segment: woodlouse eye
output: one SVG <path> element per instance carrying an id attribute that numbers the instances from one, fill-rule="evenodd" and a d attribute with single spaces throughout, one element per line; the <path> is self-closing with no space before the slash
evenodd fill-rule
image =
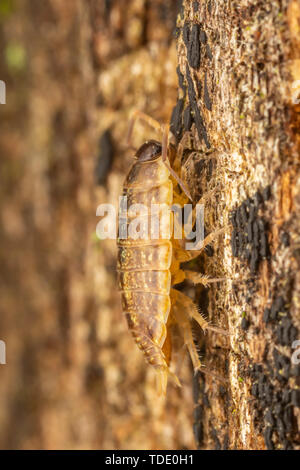
<path id="1" fill-rule="evenodd" d="M 151 140 L 146 142 L 140 147 L 136 153 L 136 157 L 139 161 L 140 162 L 146 162 L 150 161 L 155 160 L 160 156 L 162 151 L 162 147 L 160 143 L 159 142 L 154 140 Z"/>

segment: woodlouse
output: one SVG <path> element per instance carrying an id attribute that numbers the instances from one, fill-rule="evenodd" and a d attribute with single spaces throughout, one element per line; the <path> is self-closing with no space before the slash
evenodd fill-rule
<path id="1" fill-rule="evenodd" d="M 207 236 L 203 241 L 201 250 L 186 251 L 179 240 L 173 238 L 172 229 L 168 239 L 148 239 L 118 238 L 118 263 L 119 287 L 122 298 L 122 308 L 135 341 L 144 354 L 148 363 L 154 367 L 157 373 L 159 392 L 165 394 L 169 375 L 179 386 L 178 377 L 170 370 L 171 348 L 171 333 L 170 328 L 173 323 L 179 324 L 195 370 L 200 369 L 201 363 L 193 340 L 190 319 L 195 319 L 204 331 L 208 329 L 221 333 L 228 334 L 224 330 L 212 326 L 202 317 L 193 301 L 181 292 L 171 287 L 187 279 L 206 285 L 210 282 L 216 282 L 222 279 L 209 279 L 202 274 L 181 269 L 180 263 L 194 259 L 218 235 L 225 232 L 223 228 Z M 182 177 L 178 175 L 181 160 L 179 143 L 177 148 L 168 142 L 169 126 L 165 126 L 162 135 L 162 143 L 152 140 L 146 142 L 136 151 L 135 159 L 123 186 L 123 196 L 127 197 L 127 206 L 138 203 L 148 207 L 152 204 L 165 204 L 170 208 L 174 201 L 183 206 L 191 197 Z M 141 112 L 137 112 L 131 122 L 129 133 L 131 135 L 134 123 L 137 117 L 161 132 L 161 125 Z M 160 225 L 172 224 L 170 214 L 160 214 Z M 130 216 L 126 223 L 130 224 Z"/>

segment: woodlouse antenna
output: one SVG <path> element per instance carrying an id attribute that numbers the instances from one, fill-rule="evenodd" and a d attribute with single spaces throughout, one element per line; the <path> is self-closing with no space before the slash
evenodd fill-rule
<path id="1" fill-rule="evenodd" d="M 162 133 L 162 129 L 160 123 L 154 119 L 139 110 L 135 110 L 130 120 L 126 139 L 128 147 L 131 147 L 131 141 L 133 133 L 134 126 L 136 121 L 139 120 L 151 127 L 156 131 Z"/>

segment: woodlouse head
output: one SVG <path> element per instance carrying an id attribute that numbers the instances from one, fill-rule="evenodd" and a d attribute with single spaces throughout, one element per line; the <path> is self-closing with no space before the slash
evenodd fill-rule
<path id="1" fill-rule="evenodd" d="M 139 162 L 146 162 L 153 161 L 157 159 L 161 156 L 162 150 L 162 144 L 155 140 L 149 140 L 144 143 L 137 151 L 135 155 Z"/>

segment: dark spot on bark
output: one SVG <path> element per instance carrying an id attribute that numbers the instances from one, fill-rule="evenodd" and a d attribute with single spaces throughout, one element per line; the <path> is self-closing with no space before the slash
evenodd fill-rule
<path id="1" fill-rule="evenodd" d="M 180 37 L 180 33 L 181 29 L 179 27 L 175 27 L 173 31 L 173 35 L 174 39 L 178 39 L 179 35 Z"/>
<path id="2" fill-rule="evenodd" d="M 184 94 L 184 98 L 186 94 L 186 87 L 184 79 L 184 75 L 181 73 L 180 68 L 181 67 L 177 66 L 176 70 L 178 78 L 179 87 L 183 90 Z"/>
<path id="3" fill-rule="evenodd" d="M 258 222 L 256 219 L 253 223 L 253 243 L 256 248 L 259 247 L 259 229 Z"/>
<path id="4" fill-rule="evenodd" d="M 190 37 L 190 24 L 187 22 L 185 22 L 183 28 L 183 40 L 186 47 L 188 48 Z"/>
<path id="5" fill-rule="evenodd" d="M 261 204 L 263 201 L 263 199 L 260 191 L 257 191 L 254 196 L 254 203 L 257 205 Z"/>
<path id="6" fill-rule="evenodd" d="M 253 238 L 253 235 L 252 224 L 250 220 L 247 225 L 247 236 L 248 242 L 252 242 Z"/>
<path id="7" fill-rule="evenodd" d="M 258 62 L 256 65 L 258 70 L 261 71 L 265 68 L 265 64 L 262 62 Z"/>
<path id="8" fill-rule="evenodd" d="M 188 90 L 189 100 L 193 110 L 194 114 L 194 118 L 199 138 L 201 140 L 203 139 L 208 149 L 211 147 L 208 138 L 205 126 L 199 109 L 197 105 L 197 99 L 195 90 L 193 82 L 188 65 L 186 67 L 186 75 L 188 86 Z"/>
<path id="9" fill-rule="evenodd" d="M 214 449 L 216 450 L 220 450 L 221 448 L 221 446 L 219 438 L 218 438 L 216 429 L 213 428 L 211 432 L 211 435 L 214 441 L 215 446 Z"/>
<path id="10" fill-rule="evenodd" d="M 206 44 L 206 54 L 209 60 L 212 60 L 213 58 L 213 57 L 210 46 L 208 45 L 210 44 Z"/>
<path id="11" fill-rule="evenodd" d="M 298 335 L 298 330 L 295 326 L 291 326 L 289 334 L 289 343 L 291 344 L 297 339 Z"/>
<path id="12" fill-rule="evenodd" d="M 170 129 L 174 135 L 177 141 L 177 143 L 181 139 L 183 132 L 183 125 L 182 116 L 184 104 L 184 100 L 180 98 L 177 102 L 177 103 L 173 109 L 171 118 Z"/>
<path id="13" fill-rule="evenodd" d="M 295 389 L 291 391 L 291 401 L 292 405 L 296 407 L 300 407 L 300 390 Z"/>
<path id="14" fill-rule="evenodd" d="M 288 233 L 284 232 L 281 237 L 281 240 L 283 244 L 285 247 L 289 247 L 290 245 L 290 235 Z"/>
<path id="15" fill-rule="evenodd" d="M 193 1 L 193 11 L 196 12 L 198 11 L 199 5 L 198 1 Z"/>
<path id="16" fill-rule="evenodd" d="M 267 307 L 264 311 L 263 317 L 263 321 L 266 323 L 268 323 L 270 316 L 270 309 L 268 308 Z"/>
<path id="17" fill-rule="evenodd" d="M 264 386 L 266 379 L 266 377 L 262 374 L 260 374 L 258 384 L 258 395 L 260 399 L 263 399 L 265 395 L 264 390 Z"/>
<path id="18" fill-rule="evenodd" d="M 189 64 L 192 68 L 197 69 L 200 67 L 201 54 L 200 33 L 200 26 L 197 24 L 193 24 L 192 28 L 188 36 L 189 36 L 189 40 L 187 46 L 187 59 Z"/>
<path id="19" fill-rule="evenodd" d="M 267 426 L 264 432 L 264 437 L 266 446 L 268 450 L 272 450 L 274 449 L 274 445 L 272 441 L 273 430 L 272 429 L 270 426 Z"/>
<path id="20" fill-rule="evenodd" d="M 273 393 L 273 388 L 272 384 L 268 383 L 265 386 L 265 394 L 266 400 L 268 404 L 272 403 Z"/>
<path id="21" fill-rule="evenodd" d="M 275 320 L 278 319 L 278 315 L 280 311 L 281 312 L 285 311 L 285 306 L 286 302 L 283 296 L 278 296 L 272 303 L 271 307 L 270 318 L 271 320 Z"/>
<path id="22" fill-rule="evenodd" d="M 276 420 L 276 429 L 278 433 L 280 440 L 283 440 L 285 436 L 285 427 L 282 419 L 280 418 L 282 417 L 278 417 Z"/>
<path id="23" fill-rule="evenodd" d="M 199 405 L 195 407 L 194 412 L 194 419 L 193 430 L 196 443 L 197 447 L 199 448 L 203 441 L 204 436 L 203 427 L 203 406 Z"/>
<path id="24" fill-rule="evenodd" d="M 295 377 L 300 377 L 300 364 L 298 365 L 294 365 L 291 369 L 291 375 Z"/>
<path id="25" fill-rule="evenodd" d="M 270 199 L 271 193 L 271 186 L 269 185 L 266 187 L 265 187 L 262 194 L 264 201 L 268 201 Z"/>
<path id="26" fill-rule="evenodd" d="M 286 429 L 287 432 L 291 432 L 293 427 L 293 414 L 292 407 L 290 406 L 286 408 L 283 413 L 283 419 Z"/>
<path id="27" fill-rule="evenodd" d="M 203 393 L 203 404 L 205 407 L 209 407 L 210 405 L 208 397 L 209 396 L 205 393 Z"/>
<path id="28" fill-rule="evenodd" d="M 95 179 L 97 185 L 104 185 L 106 182 L 109 173 L 113 163 L 114 151 L 114 147 L 112 138 L 111 133 L 108 128 L 101 136 L 99 142 L 99 152 L 96 164 L 95 171 Z"/>
<path id="29" fill-rule="evenodd" d="M 86 388 L 89 390 L 100 388 L 103 383 L 104 376 L 104 372 L 103 368 L 96 364 L 90 364 L 86 370 L 85 381 Z"/>
<path id="30" fill-rule="evenodd" d="M 200 390 L 199 375 L 199 370 L 195 375 L 193 379 L 193 395 L 194 403 L 198 403 L 199 398 L 201 389 Z"/>
<path id="31" fill-rule="evenodd" d="M 107 18 L 108 19 L 111 9 L 112 5 L 112 1 L 110 0 L 105 0 L 104 3 L 105 15 Z"/>
<path id="32" fill-rule="evenodd" d="M 189 131 L 190 130 L 193 123 L 192 109 L 190 104 L 185 108 L 183 118 L 184 129 L 185 131 Z"/>
<path id="33" fill-rule="evenodd" d="M 229 435 L 227 434 L 225 434 L 223 444 L 223 450 L 228 450 L 229 448 Z"/>
<path id="34" fill-rule="evenodd" d="M 260 256 L 263 258 L 267 258 L 269 254 L 268 238 L 267 237 L 266 233 L 261 233 L 260 238 Z"/>
<path id="35" fill-rule="evenodd" d="M 258 384 L 256 383 L 254 383 L 251 388 L 251 394 L 256 397 L 258 397 Z"/>
<path id="36" fill-rule="evenodd" d="M 270 427 L 274 427 L 275 423 L 275 422 L 272 412 L 270 408 L 268 408 L 266 412 L 265 417 L 266 424 L 272 426 Z"/>
<path id="37" fill-rule="evenodd" d="M 249 209 L 249 221 L 253 222 L 256 216 L 258 211 L 258 207 L 253 204 L 252 203 Z"/>
<path id="38" fill-rule="evenodd" d="M 204 103 L 207 109 L 210 111 L 212 110 L 212 105 L 209 94 L 207 84 L 207 73 L 205 73 L 204 86 Z"/>
<path id="39" fill-rule="evenodd" d="M 249 327 L 249 321 L 245 318 L 247 317 L 243 317 L 242 321 L 241 322 L 241 327 L 245 332 Z"/>
<path id="40" fill-rule="evenodd" d="M 280 382 L 288 380 L 289 376 L 290 368 L 290 359 L 282 354 L 275 348 L 274 348 L 273 352 L 273 356 L 275 364 L 275 369 L 276 377 Z"/>
<path id="41" fill-rule="evenodd" d="M 254 248 L 251 253 L 250 264 L 250 270 L 251 274 L 255 274 L 257 272 L 258 268 L 258 266 L 259 258 L 257 249 Z"/>
<path id="42" fill-rule="evenodd" d="M 256 273 L 258 269 L 260 261 L 265 258 L 268 258 L 270 253 L 267 232 L 268 234 L 268 225 L 263 218 L 257 216 L 258 211 L 262 206 L 263 200 L 260 191 L 257 191 L 253 199 L 247 198 L 232 214 L 231 219 L 234 229 L 232 233 L 231 242 L 233 256 L 240 258 L 242 260 L 247 260 L 252 274 Z"/>
<path id="43" fill-rule="evenodd" d="M 201 29 L 200 32 L 200 39 L 201 43 L 205 45 L 207 42 L 207 36 L 205 31 Z"/>

